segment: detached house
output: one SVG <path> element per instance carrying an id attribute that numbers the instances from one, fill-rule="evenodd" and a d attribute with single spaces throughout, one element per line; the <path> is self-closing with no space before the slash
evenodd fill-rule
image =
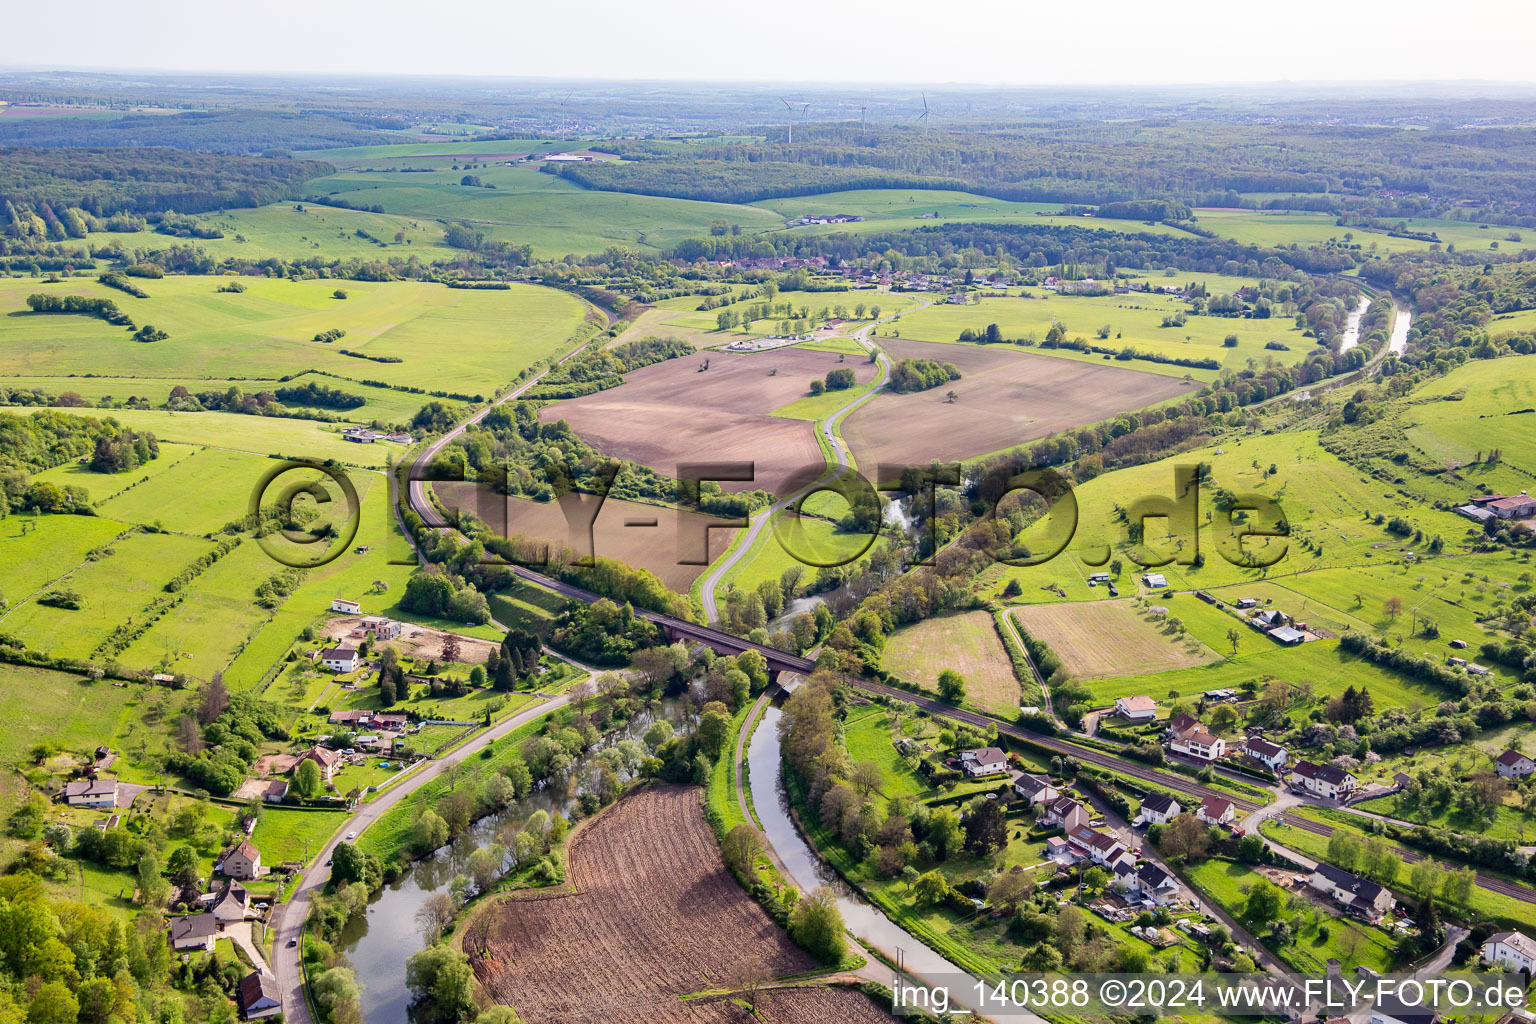
<path id="1" fill-rule="evenodd" d="M 222 892 L 213 901 L 211 908 L 211 915 L 220 925 L 246 919 L 250 901 L 248 890 L 236 882 L 230 881 Z"/>
<path id="2" fill-rule="evenodd" d="M 1061 827 L 1070 835 L 1074 830 L 1087 826 L 1091 817 L 1085 808 L 1075 800 L 1066 796 L 1059 796 L 1045 805 L 1039 817 L 1041 823 L 1050 827 Z"/>
<path id="3" fill-rule="evenodd" d="M 1217 761 L 1226 754 L 1226 741 L 1215 736 L 1206 730 L 1198 721 L 1195 725 L 1181 736 L 1176 735 L 1170 744 L 1170 748 L 1173 752 L 1202 761 Z"/>
<path id="4" fill-rule="evenodd" d="M 361 610 L 360 603 L 353 600 L 341 598 L 335 598 L 331 603 L 331 610 L 344 614 L 355 615 L 360 614 Z"/>
<path id="5" fill-rule="evenodd" d="M 274 977 L 262 971 L 253 971 L 242 979 L 238 987 L 238 995 L 242 1013 L 245 1019 L 249 1020 L 267 1017 L 281 1013 L 280 991 Z"/>
<path id="6" fill-rule="evenodd" d="M 1130 886 L 1130 891 L 1161 906 L 1167 905 L 1178 897 L 1178 885 L 1175 879 L 1164 869 L 1150 862 L 1144 862 L 1135 869 Z"/>
<path id="7" fill-rule="evenodd" d="M 1129 721 L 1136 722 L 1142 722 L 1151 721 L 1156 715 L 1156 701 L 1149 696 L 1132 696 L 1117 698 L 1115 704 L 1116 714 Z"/>
<path id="8" fill-rule="evenodd" d="M 1052 786 L 1048 778 L 1027 773 L 1021 773 L 1013 782 L 1013 787 L 1017 795 L 1031 804 L 1039 805 L 1055 799 L 1060 792 Z"/>
<path id="9" fill-rule="evenodd" d="M 221 853 L 214 867 L 214 872 L 230 878 L 245 880 L 254 880 L 261 875 L 261 854 L 247 839 L 236 845 Z"/>
<path id="10" fill-rule="evenodd" d="M 1007 758 L 1000 749 L 993 747 L 986 747 L 963 751 L 960 756 L 961 769 L 971 778 L 975 778 L 1007 772 Z"/>
<path id="11" fill-rule="evenodd" d="M 1498 775 L 1507 779 L 1523 778 L 1536 772 L 1536 762 L 1531 758 L 1512 749 L 1507 749 L 1495 759 L 1495 767 Z"/>
<path id="12" fill-rule="evenodd" d="M 1395 901 L 1389 890 L 1378 884 L 1326 863 L 1319 863 L 1307 882 L 1312 888 L 1331 897 L 1346 908 L 1353 910 L 1374 921 L 1395 906 Z"/>
<path id="13" fill-rule="evenodd" d="M 1140 821 L 1147 824 L 1165 824 L 1180 814 L 1182 810 L 1181 805 L 1172 797 L 1161 794 L 1149 794 L 1142 802 L 1139 817 Z"/>
<path id="14" fill-rule="evenodd" d="M 73 806 L 100 807 L 116 807 L 118 786 L 114 780 L 77 780 L 66 783 L 62 794 L 66 802 Z"/>
<path id="15" fill-rule="evenodd" d="M 1225 825 L 1235 820 L 1235 808 L 1231 801 L 1224 798 L 1212 796 L 1206 796 L 1196 812 L 1197 819 L 1211 826 Z"/>
<path id="16" fill-rule="evenodd" d="M 1093 863 L 1113 870 L 1123 862 L 1134 866 L 1135 859 L 1128 849 L 1111 835 L 1084 826 L 1069 833 L 1072 844 L 1082 849 Z"/>
<path id="17" fill-rule="evenodd" d="M 360 658 L 359 653 L 356 649 L 347 647 L 337 647 L 321 650 L 320 655 L 320 661 L 325 668 L 331 671 L 339 673 L 348 673 L 357 670 Z"/>
<path id="18" fill-rule="evenodd" d="M 1536 971 L 1536 941 L 1518 931 L 1506 931 L 1491 935 L 1482 945 L 1482 958 L 1489 966 L 1502 966 L 1505 970 L 1513 972 L 1526 971 Z"/>
<path id="19" fill-rule="evenodd" d="M 1358 787 L 1358 781 L 1352 774 L 1331 765 L 1318 765 L 1306 760 L 1296 762 L 1287 778 L 1292 787 L 1326 799 L 1344 799 Z"/>
<path id="20" fill-rule="evenodd" d="M 341 764 L 343 757 L 340 752 L 319 746 L 314 746 L 300 756 L 293 766 L 294 770 L 305 761 L 313 761 L 320 767 L 322 778 L 327 783 L 331 782 L 335 772 Z"/>
<path id="21" fill-rule="evenodd" d="M 210 914 L 206 913 L 173 918 L 169 926 L 170 943 L 176 951 L 187 951 L 197 949 L 210 951 L 214 948 L 218 921 Z"/>
<path id="22" fill-rule="evenodd" d="M 1261 738 L 1250 738 L 1243 743 L 1242 752 L 1254 760 L 1264 764 L 1272 770 L 1278 772 L 1283 768 L 1289 754 L 1285 748 Z"/>

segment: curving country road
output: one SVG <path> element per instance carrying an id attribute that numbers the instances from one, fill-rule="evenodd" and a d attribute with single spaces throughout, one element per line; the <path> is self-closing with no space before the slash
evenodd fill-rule
<path id="1" fill-rule="evenodd" d="M 829 472 L 816 482 L 758 512 L 750 518 L 745 534 L 738 538 L 730 553 L 710 569 L 701 582 L 701 598 L 707 621 L 714 623 L 720 621 L 715 593 L 719 585 L 728 573 L 754 550 L 773 518 L 806 495 L 836 479 L 853 463 L 851 453 L 837 431 L 838 424 L 851 412 L 872 398 L 885 387 L 889 380 L 891 365 L 889 358 L 868 340 L 871 331 L 878 325 L 929 306 L 930 301 L 913 296 L 920 305 L 874 321 L 860 328 L 851 336 L 864 349 L 874 354 L 880 369 L 880 376 L 865 393 L 854 398 L 815 425 L 833 452 L 835 462 Z"/>

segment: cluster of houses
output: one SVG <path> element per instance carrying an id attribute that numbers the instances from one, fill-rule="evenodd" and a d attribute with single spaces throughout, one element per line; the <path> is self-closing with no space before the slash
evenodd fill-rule
<path id="1" fill-rule="evenodd" d="M 212 952 L 219 935 L 227 925 L 246 919 L 249 894 L 243 887 L 231 880 L 222 894 L 210 894 L 211 907 L 207 911 L 173 918 L 169 925 L 169 942 L 174 951 L 186 953 L 197 951 Z M 281 1013 L 281 995 L 276 979 L 268 972 L 258 969 L 244 976 L 235 990 L 242 1017 L 249 1020 L 271 1017 Z"/>
<path id="2" fill-rule="evenodd" d="M 1473 496 L 1466 505 L 1458 507 L 1453 511 L 1476 522 L 1485 523 L 1495 520 L 1518 520 L 1529 519 L 1536 515 L 1536 499 L 1521 491 L 1519 495 L 1483 495 Z"/>
<path id="3" fill-rule="evenodd" d="M 413 444 L 413 437 L 410 433 L 398 432 L 382 432 L 363 427 L 350 427 L 343 432 L 342 436 L 344 440 L 356 443 L 374 443 L 380 441 L 388 441 L 406 445 Z"/>
<path id="4" fill-rule="evenodd" d="M 796 223 L 800 225 L 817 225 L 838 224 L 864 221 L 864 216 L 840 214 L 836 215 L 817 215 L 807 214 L 800 217 Z"/>

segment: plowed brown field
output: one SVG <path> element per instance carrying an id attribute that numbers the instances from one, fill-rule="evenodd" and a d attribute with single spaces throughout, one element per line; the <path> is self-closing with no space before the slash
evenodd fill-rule
<path id="1" fill-rule="evenodd" d="M 684 994 L 731 986 L 748 973 L 767 979 L 812 969 L 813 962 L 739 886 L 724 868 L 714 835 L 702 818 L 698 788 L 653 785 L 624 798 L 577 832 L 569 851 L 571 892 L 511 897 L 486 910 L 467 928 L 463 941 L 485 996 L 514 1008 L 527 1021 L 711 1024 L 749 1019 L 747 1014 L 728 1000 L 682 1001 Z M 763 1000 L 766 1019 L 783 1023 L 870 1024 L 892 1020 L 856 991 L 782 991 Z"/>
<path id="2" fill-rule="evenodd" d="M 541 421 L 566 420 L 575 431 L 601 451 L 646 465 L 667 476 L 676 476 L 679 463 L 738 461 L 755 462 L 755 480 L 751 483 L 721 483 L 728 492 L 759 487 L 776 494 L 786 475 L 808 466 L 821 467 L 824 463 L 811 422 L 770 417 L 769 412 L 807 395 L 809 382 L 840 366 L 852 367 L 860 384 L 873 378 L 877 368 L 862 357 L 849 356 L 841 365 L 835 353 L 791 348 L 747 354 L 711 352 L 664 362 L 632 372 L 620 387 L 546 406 L 540 412 Z M 711 368 L 700 373 L 697 369 L 707 358 Z"/>

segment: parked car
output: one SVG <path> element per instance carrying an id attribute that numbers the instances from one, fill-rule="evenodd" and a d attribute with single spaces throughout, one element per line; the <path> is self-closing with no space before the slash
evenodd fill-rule
<path id="1" fill-rule="evenodd" d="M 298 943 L 296 938 L 290 938 L 287 943 L 287 948 L 292 948 L 296 947 Z"/>

